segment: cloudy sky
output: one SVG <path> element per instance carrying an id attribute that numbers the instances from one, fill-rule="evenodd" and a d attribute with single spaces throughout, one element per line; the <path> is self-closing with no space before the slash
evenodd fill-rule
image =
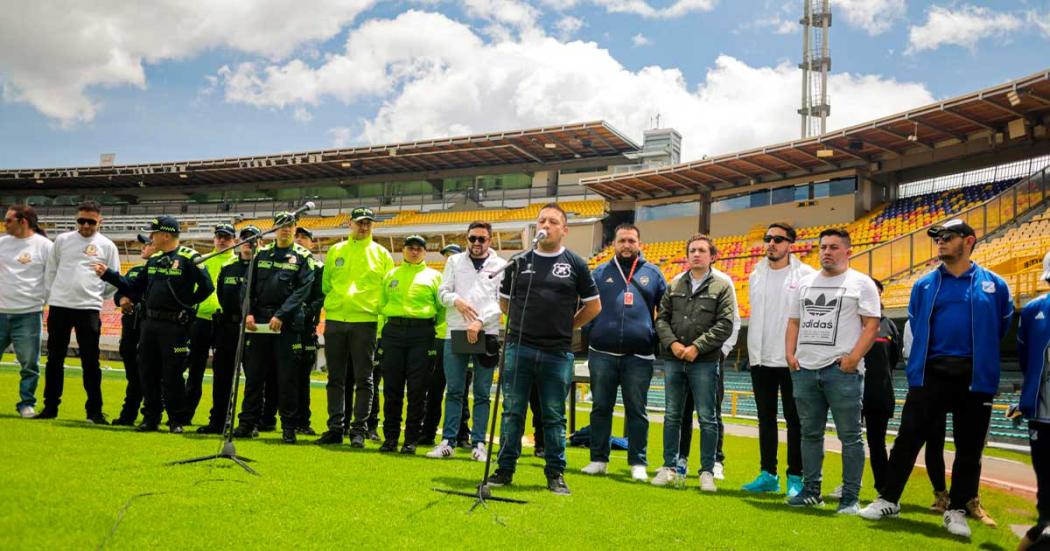
<path id="1" fill-rule="evenodd" d="M 801 0 L 182 0 L 52 0 L 20 3 L 0 19 L 0 168 L 97 165 L 100 153 L 116 153 L 118 163 L 210 158 L 381 143 L 603 119 L 637 140 L 655 117 L 684 134 L 684 160 L 796 138 L 800 127 L 795 110 L 800 99 Z M 830 128 L 838 128 L 1050 68 L 1050 0 L 833 0 Z"/>

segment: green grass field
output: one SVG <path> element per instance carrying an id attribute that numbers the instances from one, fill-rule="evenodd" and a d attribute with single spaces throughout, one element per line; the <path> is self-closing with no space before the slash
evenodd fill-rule
<path id="1" fill-rule="evenodd" d="M 726 437 L 727 477 L 717 494 L 700 494 L 694 473 L 685 491 L 631 483 L 624 452 L 614 452 L 610 475 L 598 479 L 577 473 L 588 460 L 587 450 L 569 449 L 567 481 L 574 495 L 562 498 L 546 492 L 541 461 L 529 455 L 520 462 L 513 487 L 496 490 L 496 494 L 530 501 L 525 505 L 495 503 L 468 514 L 472 500 L 431 491 L 436 487 L 471 491 L 483 467 L 461 454 L 450 460 L 432 460 L 421 456 L 380 455 L 374 442 L 364 450 L 281 444 L 277 433 L 238 443 L 238 452 L 253 459 L 261 477 L 251 476 L 227 461 L 168 467 L 167 461 L 217 452 L 218 438 L 161 433 L 138 434 L 125 427 L 94 427 L 83 420 L 83 397 L 79 369 L 67 372 L 64 402 L 57 421 L 22 420 L 13 413 L 18 377 L 15 368 L 0 367 L 0 386 L 11 405 L 0 413 L 0 436 L 4 441 L 0 471 L 0 498 L 7 509 L 0 517 L 0 549 L 166 548 L 209 549 L 361 546 L 365 548 L 452 546 L 459 548 L 666 548 L 679 545 L 692 549 L 934 549 L 962 547 L 940 527 L 940 516 L 927 512 L 931 488 L 918 468 L 904 497 L 903 518 L 876 523 L 835 516 L 833 501 L 820 510 L 794 510 L 783 504 L 783 496 L 756 496 L 738 491 L 757 472 L 757 439 Z M 973 544 L 985 549 L 1013 549 L 1018 541 L 1007 526 L 1034 522 L 1034 504 L 1013 495 L 986 488 L 981 491 L 985 506 L 1001 525 L 993 530 L 972 522 Z M 116 415 L 125 385 L 119 373 L 108 373 L 103 380 L 106 414 Z M 840 479 L 840 457 L 829 453 L 825 466 L 826 492 Z M 650 463 L 659 463 L 662 427 L 653 423 L 650 435 Z M 324 421 L 324 391 L 313 389 L 314 427 L 320 429 Z M 862 502 L 874 499 L 867 470 Z M 210 406 L 208 387 L 197 418 Z M 587 424 L 587 412 L 581 411 L 577 423 Z M 693 474 L 698 463 L 694 439 Z"/>

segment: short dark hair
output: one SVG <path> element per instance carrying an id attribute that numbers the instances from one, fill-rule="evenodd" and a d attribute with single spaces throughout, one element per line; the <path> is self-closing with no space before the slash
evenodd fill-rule
<path id="1" fill-rule="evenodd" d="M 540 211 L 545 210 L 552 209 L 558 211 L 561 215 L 564 222 L 567 222 L 567 216 L 566 212 L 559 204 L 555 202 L 551 202 L 544 205 L 540 208 Z"/>
<path id="2" fill-rule="evenodd" d="M 883 283 L 879 280 L 873 277 L 871 277 L 877 289 L 880 294 L 884 291 L 884 287 Z"/>
<path id="3" fill-rule="evenodd" d="M 622 230 L 635 231 L 640 239 L 641 235 L 640 229 L 632 223 L 628 223 L 624 222 L 615 227 L 614 232 L 614 238 L 617 233 Z"/>
<path id="4" fill-rule="evenodd" d="M 718 250 L 712 239 L 708 236 L 704 234 L 698 233 L 690 237 L 686 244 L 686 252 L 687 256 L 691 243 L 697 241 L 705 241 L 709 247 L 709 251 L 712 256 L 716 256 Z"/>
<path id="5" fill-rule="evenodd" d="M 84 211 L 89 212 L 101 213 L 101 205 L 96 201 L 91 200 L 87 200 L 80 203 L 77 207 L 78 212 Z"/>
<path id="6" fill-rule="evenodd" d="M 849 232 L 843 228 L 829 228 L 820 232 L 818 239 L 818 242 L 825 237 L 832 236 L 841 238 L 845 242 L 847 247 L 851 247 L 851 240 Z"/>
<path id="7" fill-rule="evenodd" d="M 767 226 L 767 231 L 772 228 L 778 228 L 786 232 L 788 238 L 790 242 L 795 242 L 797 238 L 797 233 L 795 229 L 789 224 L 785 222 L 773 222 Z"/>
<path id="8" fill-rule="evenodd" d="M 45 237 L 47 236 L 46 231 L 41 227 L 39 225 L 38 215 L 33 207 L 29 205 L 17 204 L 8 207 L 8 210 L 14 212 L 16 218 L 26 221 L 29 229 Z"/>
<path id="9" fill-rule="evenodd" d="M 486 230 L 491 237 L 492 233 L 492 228 L 491 224 L 485 221 L 476 220 L 476 221 L 470 223 L 467 230 L 468 232 L 472 230 L 477 228 L 481 228 Z"/>

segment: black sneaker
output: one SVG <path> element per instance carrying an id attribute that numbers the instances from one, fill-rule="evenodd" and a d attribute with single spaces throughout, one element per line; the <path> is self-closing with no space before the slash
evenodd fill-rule
<path id="1" fill-rule="evenodd" d="M 365 448 L 365 436 L 361 434 L 357 434 L 352 436 L 350 444 L 351 448 Z"/>
<path id="2" fill-rule="evenodd" d="M 257 437 L 259 433 L 254 427 L 247 425 L 242 424 L 237 427 L 233 432 L 233 436 L 237 438 L 244 439 L 249 439 Z"/>
<path id="3" fill-rule="evenodd" d="M 169 432 L 173 434 L 182 434 L 184 433 L 184 429 L 183 425 L 179 424 L 174 424 L 169 426 Z"/>
<path id="4" fill-rule="evenodd" d="M 343 440 L 343 436 L 341 431 L 334 431 L 330 430 L 323 433 L 314 443 L 318 445 L 335 445 L 342 444 Z"/>
<path id="5" fill-rule="evenodd" d="M 224 427 L 208 424 L 198 428 L 196 431 L 197 434 L 222 434 Z"/>
<path id="6" fill-rule="evenodd" d="M 513 472 L 502 470 L 504 469 L 497 469 L 486 481 L 487 485 L 495 487 L 508 486 L 512 484 L 513 476 Z"/>
<path id="7" fill-rule="evenodd" d="M 388 440 L 383 443 L 379 449 L 380 452 L 392 452 L 396 451 L 397 447 L 397 442 Z"/>
<path id="8" fill-rule="evenodd" d="M 158 431 L 158 424 L 146 422 L 144 421 L 135 428 L 135 432 L 154 432 Z"/>
<path id="9" fill-rule="evenodd" d="M 296 434 L 307 436 L 316 436 L 317 434 L 313 428 L 309 426 L 300 427 L 295 430 Z"/>
<path id="10" fill-rule="evenodd" d="M 431 447 L 435 445 L 435 438 L 432 437 L 428 438 L 424 437 L 417 440 L 416 445 L 419 446 Z"/>
<path id="11" fill-rule="evenodd" d="M 106 416 L 100 412 L 95 414 L 89 415 L 87 417 L 87 421 L 92 424 L 99 425 L 110 425 L 110 423 Z"/>
<path id="12" fill-rule="evenodd" d="M 416 453 L 416 444 L 405 444 L 400 450 L 400 454 L 413 455 Z"/>
<path id="13" fill-rule="evenodd" d="M 111 425 L 116 426 L 135 426 L 136 419 L 132 417 L 132 418 L 121 416 L 111 422 Z"/>
<path id="14" fill-rule="evenodd" d="M 535 457 L 544 458 L 545 456 L 545 451 L 544 447 L 540 446 L 537 446 L 534 451 L 534 453 Z"/>
<path id="15" fill-rule="evenodd" d="M 261 424 L 255 429 L 259 432 L 274 432 L 276 429 L 276 423 L 271 424 Z"/>
<path id="16" fill-rule="evenodd" d="M 33 419 L 53 419 L 57 418 L 57 414 L 58 412 L 57 408 L 44 407 L 41 411 L 34 416 Z"/>
<path id="17" fill-rule="evenodd" d="M 372 441 L 379 442 L 383 440 L 379 435 L 376 429 L 369 429 L 367 433 L 367 439 Z"/>
<path id="18" fill-rule="evenodd" d="M 571 495 L 571 493 L 565 482 L 562 474 L 555 475 L 548 475 L 547 480 L 547 486 L 550 491 L 556 495 Z"/>
<path id="19" fill-rule="evenodd" d="M 294 444 L 297 442 L 296 433 L 295 429 L 282 429 L 282 441 L 286 444 Z"/>

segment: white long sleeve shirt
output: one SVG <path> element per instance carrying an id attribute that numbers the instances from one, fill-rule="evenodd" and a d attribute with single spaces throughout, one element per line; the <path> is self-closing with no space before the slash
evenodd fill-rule
<path id="1" fill-rule="evenodd" d="M 94 263 L 104 263 L 110 269 L 120 272 L 119 254 L 116 246 L 110 239 L 98 233 L 89 238 L 85 238 L 75 231 L 60 234 L 56 239 L 46 269 L 46 283 L 49 293 L 47 301 L 52 306 L 81 310 L 102 310 L 103 303 L 114 295 L 116 288 L 102 281 L 95 273 L 93 267 Z"/>
<path id="2" fill-rule="evenodd" d="M 0 236 L 0 280 L 4 288 L 0 295 L 0 314 L 24 314 L 42 311 L 47 297 L 46 270 L 53 245 L 49 239 L 33 232 L 29 237 L 19 238 L 9 235 Z"/>
<path id="3" fill-rule="evenodd" d="M 461 298 L 474 308 L 483 324 L 484 333 L 498 336 L 500 324 L 499 291 L 503 273 L 495 277 L 489 277 L 505 266 L 508 262 L 491 251 L 479 270 L 475 269 L 468 252 L 459 253 L 449 257 L 446 262 L 442 282 L 439 288 L 439 299 L 446 308 L 447 333 L 444 338 L 451 338 L 451 330 L 466 330 L 469 324 L 454 305 L 457 298 Z"/>

